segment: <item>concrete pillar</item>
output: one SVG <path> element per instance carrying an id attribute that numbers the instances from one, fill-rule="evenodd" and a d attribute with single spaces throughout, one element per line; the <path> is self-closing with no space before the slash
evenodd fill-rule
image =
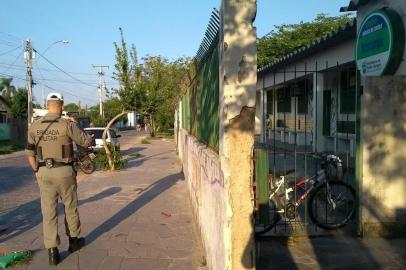
<path id="1" fill-rule="evenodd" d="M 223 0 L 221 8 L 220 61 L 220 135 L 219 149 L 220 164 L 224 179 L 226 212 L 225 231 L 225 251 L 226 261 L 224 270 L 254 269 L 254 261 L 255 261 L 252 217 L 253 209 L 252 179 L 253 175 L 253 163 L 252 159 L 254 139 L 256 86 L 257 76 L 256 43 L 256 29 L 252 26 L 256 13 L 256 0 Z"/>
<path id="2" fill-rule="evenodd" d="M 313 91 L 312 114 L 312 122 L 313 144 L 313 150 L 314 152 L 323 150 L 324 146 L 323 125 L 323 102 L 324 80 L 324 75 L 321 73 L 313 73 Z"/>
<path id="3" fill-rule="evenodd" d="M 401 237 L 406 235 L 406 167 L 404 162 L 406 158 L 406 130 L 405 126 L 406 112 L 406 96 L 405 92 L 406 86 L 406 76 L 383 76 L 365 78 L 364 96 L 361 120 L 362 170 L 362 186 L 360 194 L 361 204 L 361 233 L 365 236 L 380 236 Z"/>
<path id="4" fill-rule="evenodd" d="M 361 203 L 360 216 L 360 234 L 367 237 L 376 236 L 405 237 L 406 235 L 406 150 L 406 61 L 402 60 L 394 75 L 362 77 L 363 92 L 361 104 L 361 123 L 360 138 L 361 142 L 360 167 L 361 174 L 359 180 L 360 190 L 359 194 Z M 367 1 L 359 7 L 357 14 L 358 29 L 365 17 L 373 11 L 384 8 L 395 10 L 401 17 L 406 29 L 406 2 L 398 0 L 387 0 L 385 1 Z M 406 44 L 402 58 L 406 60 Z"/>

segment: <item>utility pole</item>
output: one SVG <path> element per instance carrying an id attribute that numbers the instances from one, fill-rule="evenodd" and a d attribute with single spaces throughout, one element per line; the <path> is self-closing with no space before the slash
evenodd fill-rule
<path id="1" fill-rule="evenodd" d="M 45 92 L 44 86 L 42 83 L 41 86 L 42 97 L 43 103 L 43 109 L 46 109 L 46 105 Z"/>
<path id="2" fill-rule="evenodd" d="M 35 60 L 35 52 L 34 52 L 32 47 L 31 40 L 27 39 L 24 44 L 24 56 L 26 64 L 27 72 L 26 77 L 28 94 L 28 98 L 27 117 L 28 127 L 30 126 L 32 119 L 33 110 L 32 106 L 33 94 L 32 89 L 33 85 L 32 72 L 32 62 L 34 58 Z"/>
<path id="3" fill-rule="evenodd" d="M 104 120 L 103 100 L 103 92 L 105 89 L 104 72 L 103 68 L 109 68 L 109 66 L 105 65 L 93 65 L 93 68 L 99 68 L 98 74 L 99 76 L 99 91 L 100 97 L 99 95 L 100 109 L 100 117 L 101 115 Z"/>

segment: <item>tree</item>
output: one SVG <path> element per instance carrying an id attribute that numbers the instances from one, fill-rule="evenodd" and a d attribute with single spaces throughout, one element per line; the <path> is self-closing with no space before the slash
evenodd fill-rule
<path id="1" fill-rule="evenodd" d="M 78 112 L 80 108 L 79 107 L 77 104 L 73 103 L 69 103 L 65 105 L 64 104 L 64 109 L 65 111 L 74 112 Z"/>
<path id="2" fill-rule="evenodd" d="M 131 47 L 130 54 L 128 51 L 122 28 L 119 28 L 121 40 L 120 45 L 114 42 L 116 53 L 116 61 L 115 68 L 116 70 L 113 74 L 113 79 L 117 80 L 120 85 L 120 89 L 114 89 L 113 92 L 119 96 L 120 100 L 120 107 L 124 110 L 135 110 L 138 104 L 136 104 L 138 92 L 136 88 L 137 76 L 139 69 L 138 65 L 136 48 L 133 43 Z"/>
<path id="3" fill-rule="evenodd" d="M 0 92 L 2 96 L 8 100 L 10 100 L 14 93 L 16 89 L 15 87 L 11 85 L 13 78 L 1 78 L 0 81 Z"/>
<path id="4" fill-rule="evenodd" d="M 134 45 L 131 46 L 130 56 L 131 60 L 129 59 L 127 47 L 122 28 L 119 28 L 121 40 L 120 46 L 115 41 L 114 43 L 116 54 L 116 61 L 115 68 L 116 70 L 113 74 L 113 79 L 116 79 L 120 83 L 120 88 L 113 91 L 119 96 L 115 99 L 111 97 L 109 103 L 113 103 L 116 106 L 112 106 L 118 111 L 111 113 L 117 113 L 108 123 L 103 133 L 102 138 L 110 169 L 111 170 L 115 170 L 115 163 L 113 162 L 111 152 L 107 145 L 106 140 L 107 131 L 113 124 L 116 121 L 122 117 L 130 110 L 135 110 L 137 97 L 136 83 L 137 65 L 137 58 L 136 49 Z"/>
<path id="5" fill-rule="evenodd" d="M 110 117 L 121 110 L 122 112 L 113 117 L 105 129 L 110 127 L 114 121 L 124 116 L 126 111 L 135 110 L 147 117 L 152 125 L 151 134 L 153 137 L 157 130 L 170 128 L 173 125 L 175 109 L 181 93 L 181 89 L 180 84 L 187 70 L 189 62 L 189 58 L 181 58 L 172 62 L 161 56 L 148 56 L 143 59 L 143 64 L 138 64 L 136 48 L 133 44 L 129 51 L 121 28 L 119 28 L 120 32 L 121 40 L 120 44 L 114 43 L 116 51 L 116 57 L 115 71 L 112 77 L 120 83 L 120 88 L 114 91 L 117 97 L 110 100 L 116 110 Z M 106 148 L 107 158 L 110 154 Z"/>
<path id="6" fill-rule="evenodd" d="M 187 70 L 190 60 L 187 58 L 181 58 L 171 62 L 165 58 L 160 56 L 149 56 L 145 58 L 139 84 L 141 90 L 141 104 L 142 112 L 147 115 L 151 124 L 151 135 L 154 136 L 155 132 L 160 130 L 164 130 L 172 127 L 174 119 L 174 113 L 179 99 L 181 95 L 181 82 Z"/>
<path id="7" fill-rule="evenodd" d="M 312 22 L 301 22 L 298 24 L 284 24 L 275 26 L 275 30 L 262 37 L 257 39 L 258 61 L 258 68 L 273 62 L 285 55 L 292 52 L 297 49 L 312 42 L 345 25 L 352 21 L 351 15 L 345 15 L 329 17 L 325 14 L 319 14 Z"/>
<path id="8" fill-rule="evenodd" d="M 15 117 L 20 117 L 27 118 L 27 113 L 28 95 L 28 91 L 24 88 L 20 88 L 16 91 L 15 91 L 11 99 L 11 108 L 12 112 Z"/>

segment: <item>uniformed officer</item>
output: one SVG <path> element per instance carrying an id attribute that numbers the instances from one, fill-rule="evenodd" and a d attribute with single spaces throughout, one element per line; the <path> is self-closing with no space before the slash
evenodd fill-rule
<path id="1" fill-rule="evenodd" d="M 28 133 L 28 141 L 26 151 L 29 163 L 34 171 L 39 185 L 41 197 L 41 207 L 43 218 L 43 226 L 44 242 L 49 254 L 49 262 L 52 266 L 58 264 L 60 260 L 59 252 L 57 247 L 60 243 L 57 224 L 57 206 L 59 197 L 62 201 L 65 208 L 65 220 L 66 232 L 69 238 L 69 252 L 71 253 L 76 251 L 85 245 L 85 239 L 79 236 L 81 230 L 78 209 L 76 174 L 73 167 L 73 142 L 80 146 L 87 148 L 93 144 L 93 138 L 80 128 L 77 123 L 61 117 L 63 109 L 63 96 L 59 93 L 50 93 L 47 97 L 48 114 L 31 124 Z"/>

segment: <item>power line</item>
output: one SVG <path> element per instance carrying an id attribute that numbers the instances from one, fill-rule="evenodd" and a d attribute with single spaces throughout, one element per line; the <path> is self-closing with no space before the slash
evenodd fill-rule
<path id="1" fill-rule="evenodd" d="M 0 32 L 1 34 L 11 37 L 19 41 L 23 40 L 22 39 L 14 35 L 1 31 Z"/>
<path id="2" fill-rule="evenodd" d="M 21 80 L 26 81 L 26 80 L 27 79 L 16 76 L 0 72 L 0 75 L 9 77 L 15 79 L 13 78 Z"/>
<path id="3" fill-rule="evenodd" d="M 73 79 L 85 85 L 87 85 L 93 87 L 95 86 L 93 85 L 91 85 L 77 78 L 65 71 L 61 68 L 52 62 L 47 58 L 34 49 L 34 51 L 50 64 L 68 76 Z"/>
<path id="4" fill-rule="evenodd" d="M 23 51 L 21 51 L 19 55 L 17 55 L 15 59 L 11 65 L 5 70 L 5 74 L 6 73 L 9 71 L 10 67 L 15 65 L 15 64 L 21 56 L 23 53 Z"/>
<path id="5" fill-rule="evenodd" d="M 48 85 L 43 83 L 44 86 L 54 91 L 59 92 L 59 91 L 70 94 L 75 97 L 80 98 L 86 99 L 91 101 L 95 101 L 98 99 L 93 99 L 89 97 L 83 96 L 79 96 L 75 94 L 68 90 L 64 89 L 59 89 L 59 90 Z M 16 76 L 0 72 L 0 75 L 9 77 L 15 79 L 16 79 L 23 81 L 27 81 L 25 80 L 27 79 Z"/>
<path id="6" fill-rule="evenodd" d="M 98 74 L 90 73 L 83 73 L 79 72 L 65 71 L 72 74 L 84 75 L 89 76 L 95 76 Z M 57 72 L 62 72 L 59 70 L 53 69 L 42 68 L 40 69 L 44 71 Z M 4 65 L 9 66 L 11 65 L 8 63 L 0 62 L 0 65 Z M 24 68 L 25 71 L 25 66 L 18 65 L 14 65 L 15 67 L 19 67 Z"/>
<path id="7" fill-rule="evenodd" d="M 62 92 L 67 93 L 71 95 L 80 99 L 86 99 L 90 101 L 96 101 L 96 100 L 89 98 L 81 96 L 79 96 L 67 90 L 63 90 L 59 89 L 59 90 L 49 86 L 50 85 L 44 84 L 43 85 L 49 89 L 57 92 L 61 91 Z"/>
<path id="8" fill-rule="evenodd" d="M 0 44 L 7 46 L 17 46 L 20 44 L 18 43 L 2 39 L 0 39 Z"/>
<path id="9" fill-rule="evenodd" d="M 37 69 L 39 71 L 41 79 L 45 81 L 55 82 L 68 83 L 79 83 L 79 82 L 72 80 L 68 80 L 52 79 L 44 77 L 42 72 L 41 71 L 40 67 L 39 67 L 37 62 L 35 62 L 36 67 L 37 68 L 32 70 L 36 70 Z M 10 69 L 20 71 L 25 71 L 25 68 L 21 67 L 13 66 L 5 66 L 8 67 Z M 98 87 L 98 85 L 94 83 L 92 88 Z M 0 66 L 2 66 L 1 63 Z M 90 81 L 89 83 L 91 84 Z M 44 70 L 43 68 L 42 70 Z"/>
<path id="10" fill-rule="evenodd" d="M 22 47 L 21 45 L 5 52 L 1 53 L 0 56 L 2 56 L 10 53 L 13 52 L 18 49 Z"/>

